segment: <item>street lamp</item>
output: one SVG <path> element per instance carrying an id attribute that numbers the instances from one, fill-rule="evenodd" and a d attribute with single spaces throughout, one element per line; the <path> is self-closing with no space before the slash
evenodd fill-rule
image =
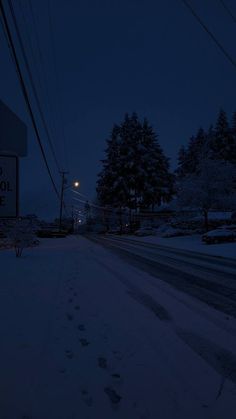
<path id="1" fill-rule="evenodd" d="M 61 172 L 62 178 L 61 190 L 60 201 L 60 206 L 59 223 L 59 231 L 61 231 L 62 223 L 62 216 L 63 204 L 64 192 L 66 189 L 74 187 L 74 188 L 78 188 L 80 187 L 80 183 L 79 181 L 75 181 L 71 184 L 67 186 L 65 186 L 66 182 L 65 175 L 67 172 Z"/>

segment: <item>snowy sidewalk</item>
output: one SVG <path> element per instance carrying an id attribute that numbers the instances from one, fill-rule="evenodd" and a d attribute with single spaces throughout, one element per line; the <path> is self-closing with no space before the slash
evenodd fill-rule
<path id="1" fill-rule="evenodd" d="M 230 321 L 191 299 L 181 296 L 169 287 L 160 285 L 149 276 L 126 264 L 111 253 L 83 238 L 69 237 L 65 239 L 43 240 L 38 248 L 27 250 L 21 259 L 15 259 L 13 251 L 0 252 L 1 279 L 0 288 L 1 339 L 0 354 L 0 419 L 108 419 L 112 418 L 129 419 L 223 419 L 233 419 L 236 406 L 236 369 L 232 369 L 232 378 L 224 367 L 236 367 L 235 349 L 236 322 Z M 219 351 L 222 357 L 220 364 L 215 357 Z M 226 345 L 228 350 L 222 350 L 221 345 Z M 205 359 L 200 356 L 201 350 Z"/>

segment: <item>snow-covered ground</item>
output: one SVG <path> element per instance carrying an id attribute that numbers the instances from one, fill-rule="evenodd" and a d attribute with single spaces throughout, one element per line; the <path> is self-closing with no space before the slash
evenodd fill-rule
<path id="1" fill-rule="evenodd" d="M 236 242 L 232 243 L 213 244 L 209 245 L 201 241 L 202 235 L 196 234 L 191 236 L 185 236 L 168 238 L 164 238 L 157 236 L 152 236 L 138 237 L 134 235 L 122 236 L 123 237 L 131 238 L 136 240 L 143 241 L 150 243 L 186 250 L 224 257 L 232 258 L 236 258 Z"/>
<path id="2" fill-rule="evenodd" d="M 236 408 L 236 320 L 175 289 L 125 262 L 108 250 L 84 238 L 78 237 L 69 237 L 65 239 L 44 239 L 38 248 L 26 250 L 22 258 L 16 259 L 12 250 L 0 251 L 1 280 L 0 287 L 1 342 L 0 349 L 0 419 L 84 419 L 116 418 L 129 419 L 234 419 Z"/>

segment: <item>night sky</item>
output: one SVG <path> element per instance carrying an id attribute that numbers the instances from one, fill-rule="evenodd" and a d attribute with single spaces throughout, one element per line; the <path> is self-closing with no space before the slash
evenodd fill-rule
<path id="1" fill-rule="evenodd" d="M 53 133 L 54 144 L 61 167 L 70 171 L 69 179 L 79 178 L 81 182 L 81 192 L 93 199 L 95 195 L 96 176 L 100 168 L 100 163 L 107 138 L 114 122 L 120 122 L 126 112 L 136 111 L 140 117 L 147 117 L 159 136 L 159 141 L 165 152 L 171 159 L 171 165 L 174 170 L 178 150 L 201 125 L 206 128 L 214 121 L 221 106 L 230 114 L 236 109 L 236 70 L 225 58 L 180 0 L 83 0 L 31 0 L 37 26 L 34 26 L 28 0 L 13 0 L 15 11 L 40 100 L 49 126 Z M 27 158 L 21 159 L 21 212 L 52 216 L 56 215 L 58 204 L 45 169 L 26 109 L 15 70 L 1 27 L 0 32 L 0 98 L 26 122 L 28 130 L 29 153 Z M 236 59 L 236 24 L 225 11 L 219 0 L 191 0 L 192 4 L 205 22 L 232 56 Z M 56 181 L 59 186 L 59 178 L 42 129 L 40 125 L 43 140 Z M 236 16 L 236 6 L 233 0 L 226 1 Z M 40 41 L 41 57 L 36 39 L 36 30 Z M 47 106 L 47 95 L 49 96 L 52 110 Z M 63 129 L 65 134 L 65 145 L 63 139 Z M 38 121 L 39 115 L 34 107 Z"/>

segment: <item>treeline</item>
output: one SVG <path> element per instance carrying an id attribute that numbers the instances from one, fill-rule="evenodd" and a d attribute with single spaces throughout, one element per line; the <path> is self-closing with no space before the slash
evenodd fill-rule
<path id="1" fill-rule="evenodd" d="M 173 197 L 177 197 L 180 206 L 186 206 L 202 210 L 205 216 L 205 220 L 207 224 L 207 214 L 210 208 L 227 209 L 235 206 L 234 194 L 235 190 L 236 146 L 236 112 L 233 116 L 232 123 L 229 123 L 226 113 L 220 109 L 215 125 L 206 130 L 200 128 L 195 136 L 191 137 L 187 145 L 180 148 L 176 172 L 171 172 L 168 158 L 163 151 L 159 143 L 157 135 L 147 120 L 140 121 L 135 113 L 131 115 L 126 114 L 123 122 L 119 125 L 114 125 L 105 150 L 105 158 L 102 162 L 102 169 L 98 176 L 97 187 L 97 193 L 98 201 L 102 206 L 116 208 L 124 208 L 137 211 L 139 209 L 152 209 L 157 205 L 170 202 Z"/>
<path id="2" fill-rule="evenodd" d="M 199 166 L 204 159 L 208 158 L 213 160 L 229 162 L 236 165 L 236 111 L 233 115 L 231 124 L 229 123 L 226 112 L 224 110 L 220 110 L 215 126 L 211 125 L 207 132 L 202 128 L 199 129 L 196 135 L 191 137 L 187 145 L 180 148 L 178 159 L 178 167 L 176 171 L 177 176 L 181 178 L 187 175 L 195 173 L 198 171 Z"/>

